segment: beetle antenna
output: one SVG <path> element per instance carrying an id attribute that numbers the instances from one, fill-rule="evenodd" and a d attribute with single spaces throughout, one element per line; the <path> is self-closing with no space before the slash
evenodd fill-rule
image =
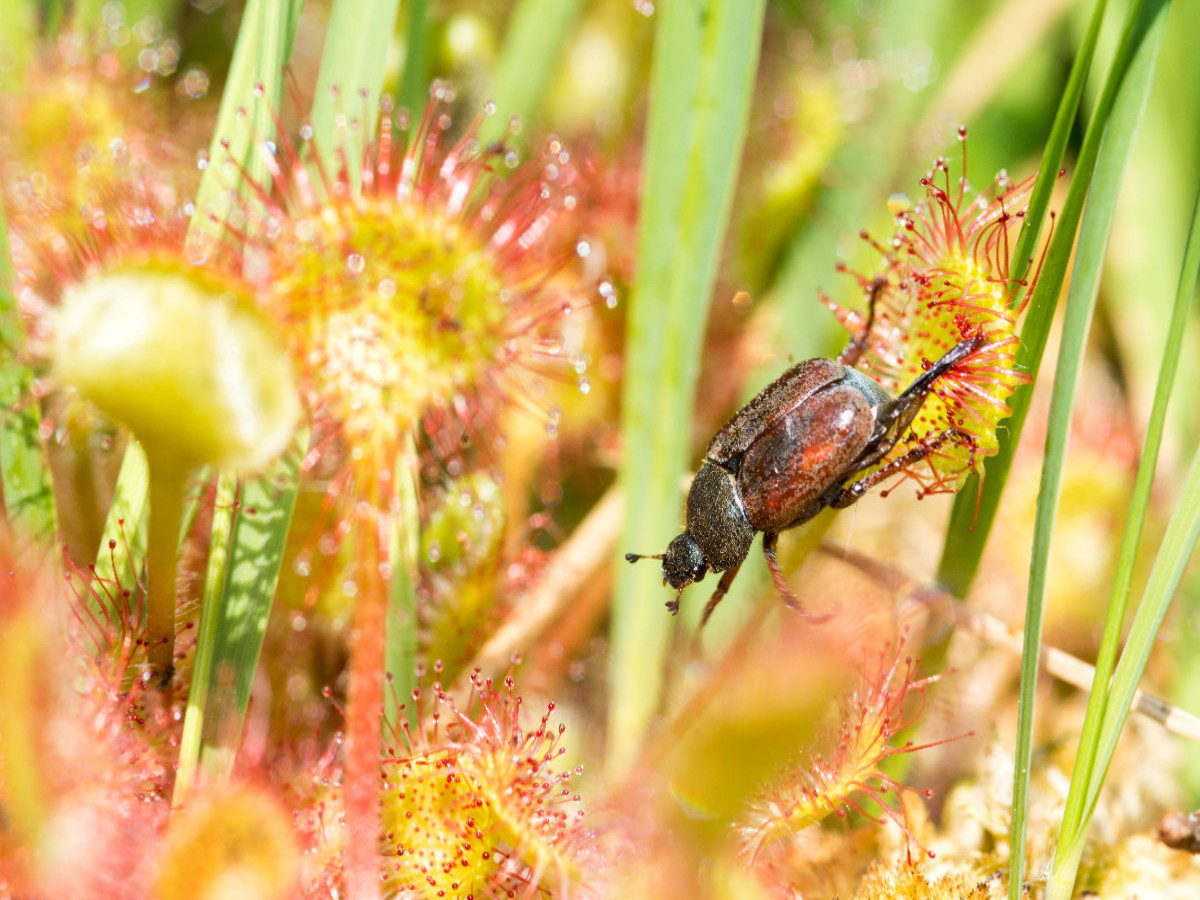
<path id="1" fill-rule="evenodd" d="M 646 555 L 631 553 L 625 553 L 626 562 L 633 563 L 643 559 L 649 559 L 662 560 L 664 554 Z"/>

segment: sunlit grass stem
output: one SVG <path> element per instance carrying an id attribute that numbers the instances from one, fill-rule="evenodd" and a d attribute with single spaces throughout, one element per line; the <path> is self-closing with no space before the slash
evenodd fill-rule
<path id="1" fill-rule="evenodd" d="M 164 687 L 170 683 L 174 670 L 177 548 L 184 507 L 183 498 L 187 474 L 168 458 L 164 459 L 150 448 L 146 448 L 149 465 L 149 489 L 150 505 L 147 552 L 146 638 L 149 669 L 153 682 Z"/>

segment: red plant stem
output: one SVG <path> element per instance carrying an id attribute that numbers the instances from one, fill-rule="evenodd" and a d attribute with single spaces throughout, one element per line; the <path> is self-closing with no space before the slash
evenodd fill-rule
<path id="1" fill-rule="evenodd" d="M 347 744 L 345 760 L 344 791 L 346 834 L 346 886 L 351 900 L 377 900 L 380 896 L 380 753 L 382 733 L 383 674 L 385 658 L 385 633 L 387 598 L 387 584 L 380 567 L 383 555 L 378 524 L 373 517 L 360 522 L 358 588 L 351 652 L 347 709 Z"/>

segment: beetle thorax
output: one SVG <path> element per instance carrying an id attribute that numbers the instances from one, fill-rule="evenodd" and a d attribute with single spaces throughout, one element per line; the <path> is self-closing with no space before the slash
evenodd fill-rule
<path id="1" fill-rule="evenodd" d="M 706 460 L 694 479 L 688 495 L 686 508 L 687 530 L 702 552 L 708 568 L 716 572 L 724 571 L 741 563 L 747 556 L 756 532 L 747 517 L 734 474 L 721 466 Z"/>

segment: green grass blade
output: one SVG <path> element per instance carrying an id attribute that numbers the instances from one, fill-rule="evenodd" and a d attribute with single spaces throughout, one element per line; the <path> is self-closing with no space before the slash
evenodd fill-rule
<path id="1" fill-rule="evenodd" d="M 1167 408 L 1178 368 L 1187 316 L 1200 272 L 1200 194 L 1198 190 L 1186 250 L 1152 407 L 1115 576 L 1112 597 L 1097 660 L 1095 684 L 1089 701 L 1051 877 L 1052 885 L 1062 882 L 1062 894 L 1072 887 L 1083 844 L 1082 839 L 1091 815 L 1086 798 L 1093 780 L 1100 772 L 1097 789 L 1104 779 L 1097 763 L 1101 724 L 1112 708 L 1109 703 L 1110 694 L 1117 686 L 1104 690 L 1110 681 L 1122 629 L 1133 572 L 1165 426 Z"/>
<path id="2" fill-rule="evenodd" d="M 230 474 L 222 473 L 218 478 L 200 622 L 190 687 L 180 743 L 179 759 L 172 803 L 177 806 L 184 802 L 195 779 L 201 748 L 201 740 L 214 661 L 214 647 L 219 637 L 219 625 L 227 598 L 223 590 L 229 565 L 231 534 L 233 530 L 234 510 L 237 492 L 237 479 Z"/>
<path id="3" fill-rule="evenodd" d="M 978 475 L 973 475 L 956 496 L 937 577 L 957 596 L 966 597 L 972 584 L 997 511 L 1034 387 L 1030 384 L 1015 393 L 1010 404 L 1013 414 L 999 433 L 998 455 L 987 461 L 982 495 L 979 491 Z M 1107 0 L 1097 0 L 1088 28 L 1075 59 L 1046 144 L 1024 225 L 1019 235 L 1010 277 L 1019 282 L 1027 275 L 1030 257 L 1034 253 L 1082 96 L 1103 21 Z M 1065 208 L 1056 226 L 1055 236 L 1039 284 L 1030 302 L 1023 328 L 1018 367 L 1036 377 L 1065 270 L 1090 174 L 1082 154 L 1071 182 L 1077 207 L 1071 220 Z M 1102 128 L 1107 112 L 1102 102 L 1093 121 Z"/>
<path id="4" fill-rule="evenodd" d="M 417 639 L 417 583 L 420 536 L 420 513 L 417 473 L 404 462 L 417 459 L 415 444 L 410 438 L 408 450 L 397 463 L 396 494 L 390 531 L 392 540 L 389 555 L 391 570 L 388 586 L 388 607 L 386 628 L 385 671 L 391 689 L 400 703 L 407 707 L 410 725 L 416 725 L 416 706 L 408 700 L 416 683 Z M 395 726 L 395 708 L 385 697 L 385 714 L 389 722 Z"/>
<path id="5" fill-rule="evenodd" d="M 493 78 L 491 93 L 498 115 L 489 116 L 480 127 L 480 139 L 485 142 L 502 138 L 507 132 L 508 124 L 513 115 L 524 119 L 536 113 L 563 50 L 583 8 L 583 0 L 519 0 L 512 12 Z"/>
<path id="6" fill-rule="evenodd" d="M 13 273 L 8 246 L 7 226 L 2 199 L 0 199 L 0 483 L 7 522 L 18 537 L 46 545 L 52 544 L 58 531 L 51 475 L 39 432 L 41 424 L 40 409 L 31 392 L 33 374 L 24 359 L 25 335 L 19 309 L 13 291 Z"/>
<path id="7" fill-rule="evenodd" d="M 145 455 L 138 443 L 130 438 L 124 455 L 107 521 L 96 556 L 96 569 L 104 577 L 110 577 L 123 586 L 132 587 L 136 581 L 137 567 L 145 556 L 147 536 L 149 470 Z"/>
<path id="8" fill-rule="evenodd" d="M 765 0 L 711 0 L 701 3 L 671 2 L 658 9 L 639 225 L 638 274 L 629 304 L 622 423 L 624 453 L 619 479 L 629 503 L 619 551 L 658 552 L 679 528 L 681 506 L 679 476 L 689 466 L 691 417 L 704 327 L 746 129 L 761 37 Z M 630 566 L 618 558 L 612 615 L 608 763 L 616 771 L 630 764 L 660 700 L 664 653 L 672 621 L 661 605 L 668 598 L 654 564 Z"/>
<path id="9" fill-rule="evenodd" d="M 398 107 L 409 110 L 416 117 L 429 101 L 430 35 L 428 9 L 428 0 L 409 0 L 406 32 L 404 69 L 398 99 Z"/>
<path id="10" fill-rule="evenodd" d="M 1075 259 L 1053 389 L 1036 516 L 1025 623 L 1017 739 L 1015 756 L 1014 811 L 1011 827 L 1010 897 L 1016 898 L 1024 869 L 1025 817 L 1029 796 L 1029 775 L 1032 758 L 1034 712 L 1051 541 L 1057 514 L 1075 396 L 1096 300 L 1117 199 L 1135 134 L 1143 116 L 1166 15 L 1160 15 L 1156 24 L 1141 42 L 1117 97 L 1098 156 Z M 1075 765 L 1085 769 L 1081 785 L 1086 784 L 1086 758 L 1081 754 Z M 1104 685 L 1108 679 L 1097 676 L 1096 685 Z M 1103 692 L 1099 687 L 1093 690 L 1093 700 Z M 1123 615 L 1116 618 L 1118 632 Z"/>
<path id="11" fill-rule="evenodd" d="M 380 96 L 385 76 L 388 47 L 391 41 L 400 0 L 338 0 L 333 5 L 326 36 L 310 120 L 316 140 L 315 145 L 327 172 L 345 171 L 356 194 L 361 188 L 361 162 L 366 143 L 375 135 Z"/>
<path id="12" fill-rule="evenodd" d="M 1172 598 L 1200 536 L 1200 449 L 1193 457 L 1189 472 L 1158 553 L 1113 678 L 1103 723 L 1101 727 L 1087 795 L 1085 822 L 1089 821 L 1096 807 L 1101 789 L 1150 653 L 1154 646 Z M 1082 832 L 1076 835 L 1076 841 L 1082 841 Z"/>
<path id="13" fill-rule="evenodd" d="M 243 482 L 238 514 L 233 521 L 229 561 L 224 573 L 222 597 L 215 611 L 206 685 L 207 703 L 200 736 L 199 761 L 209 775 L 221 779 L 229 775 L 241 737 L 253 679 L 258 665 L 282 564 L 296 498 L 302 447 L 308 446 L 306 433 L 295 441 L 292 451 L 279 460 L 266 475 Z M 196 667 L 200 668 L 199 652 Z"/>
<path id="14" fill-rule="evenodd" d="M 237 167 L 243 167 L 256 182 L 265 178 L 265 169 L 256 152 L 257 142 L 274 137 L 272 110 L 280 110 L 283 68 L 289 57 L 292 41 L 303 4 L 302 0 L 247 0 L 208 155 L 209 161 L 197 193 L 196 212 L 190 225 L 189 238 L 201 235 L 220 237 L 232 200 L 228 192 L 235 188 L 244 195 L 245 187 L 238 182 Z"/>

